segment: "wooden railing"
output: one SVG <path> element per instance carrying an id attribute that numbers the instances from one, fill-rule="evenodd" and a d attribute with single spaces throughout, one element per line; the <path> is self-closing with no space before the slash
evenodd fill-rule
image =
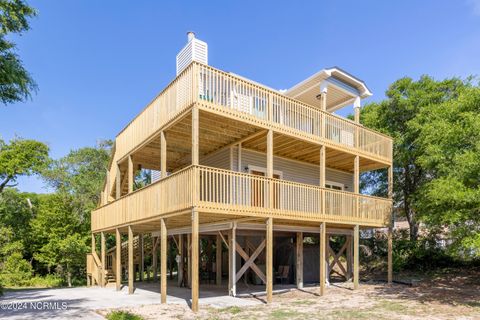
<path id="1" fill-rule="evenodd" d="M 105 278 L 102 274 L 102 269 L 101 262 L 97 254 L 95 253 L 89 253 L 91 254 L 87 254 L 87 276 L 91 277 L 91 283 L 93 286 L 96 282 L 97 285 L 101 285 L 105 280 Z"/>
<path id="2" fill-rule="evenodd" d="M 213 107 L 221 111 L 232 111 L 240 119 L 247 117 L 254 121 L 263 121 L 279 129 L 301 136 L 313 139 L 323 138 L 326 142 L 346 148 L 358 149 L 366 154 L 391 162 L 392 152 L 392 139 L 388 137 L 347 119 L 322 110 L 286 96 L 278 92 L 235 75 L 218 70 L 209 66 L 197 63 L 192 63 L 172 82 L 135 118 L 119 133 L 116 139 L 116 148 L 115 157 L 117 162 L 153 135 L 157 133 L 160 128 L 196 102 L 206 107 Z M 110 181 L 112 185 L 115 178 L 115 170 L 111 170 Z"/>
<path id="3" fill-rule="evenodd" d="M 201 212 L 223 213 L 228 212 L 241 215 L 256 216 L 263 216 L 268 215 L 277 218 L 296 219 L 345 223 L 356 223 L 374 226 L 386 226 L 390 218 L 392 203 L 389 199 L 381 198 L 322 188 L 317 186 L 304 184 L 215 168 L 200 166 L 190 166 L 144 188 L 138 190 L 92 212 L 92 231 L 96 231 L 138 221 L 171 212 L 183 210 L 197 206 Z"/>
<path id="4" fill-rule="evenodd" d="M 121 225 L 127 222 L 132 222 L 147 218 L 156 216 L 160 214 L 184 209 L 192 206 L 193 202 L 192 183 L 194 167 L 188 167 L 150 185 L 141 189 L 139 189 L 112 202 L 103 206 L 92 212 L 91 222 L 92 230 L 100 229 L 109 226 Z"/>
<path id="5" fill-rule="evenodd" d="M 116 147 L 117 159 L 120 159 L 152 135 L 165 124 L 187 108 L 196 100 L 196 94 L 194 88 L 194 73 L 195 64 L 191 64 L 173 81 L 136 117 L 117 135 L 116 142 Z"/>
<path id="6" fill-rule="evenodd" d="M 207 106 L 220 106 L 227 109 L 244 114 L 259 120 L 265 120 L 281 129 L 310 138 L 322 138 L 331 143 L 349 148 L 356 148 L 367 154 L 391 162 L 392 152 L 392 138 L 369 129 L 357 123 L 288 97 L 278 92 L 235 75 L 218 70 L 206 65 L 198 64 L 196 78 L 198 82 L 198 102 Z"/>
<path id="7" fill-rule="evenodd" d="M 116 246 L 115 246 L 106 251 L 106 269 L 114 269 L 116 258 Z M 128 250 L 128 241 L 123 241 L 121 244 L 121 260 L 123 265 L 127 264 Z M 138 262 L 140 256 L 139 249 L 140 245 L 139 244 L 139 236 L 134 236 L 133 240 L 134 256 L 134 262 Z M 143 245 L 145 255 L 147 255 L 151 252 L 152 248 L 151 238 L 144 237 L 144 242 L 144 247 Z"/>
<path id="8" fill-rule="evenodd" d="M 388 199 L 356 194 L 348 192 L 326 189 L 315 186 L 243 173 L 234 172 L 221 169 L 201 166 L 197 168 L 200 174 L 199 183 L 199 207 L 215 211 L 227 210 L 252 215 L 259 213 L 269 213 L 279 218 L 296 217 L 304 219 L 321 220 L 332 222 L 339 222 L 360 223 L 376 225 L 386 225 L 390 218 L 392 202 Z M 324 201 L 325 209 L 322 213 L 322 201 Z"/>

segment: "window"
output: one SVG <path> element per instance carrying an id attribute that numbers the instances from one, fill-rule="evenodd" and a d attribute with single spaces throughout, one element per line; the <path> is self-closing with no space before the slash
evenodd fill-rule
<path id="1" fill-rule="evenodd" d="M 325 187 L 329 189 L 337 190 L 342 191 L 344 190 L 344 184 L 335 182 L 327 181 L 326 182 Z"/>

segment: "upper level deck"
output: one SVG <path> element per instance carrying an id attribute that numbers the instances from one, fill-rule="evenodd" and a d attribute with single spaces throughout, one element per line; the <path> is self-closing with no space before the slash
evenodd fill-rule
<path id="1" fill-rule="evenodd" d="M 324 144 L 333 149 L 359 155 L 388 166 L 392 161 L 392 138 L 367 128 L 360 124 L 289 97 L 279 92 L 233 74 L 227 73 L 197 62 L 193 62 L 172 82 L 134 119 L 120 132 L 116 139 L 115 161 L 122 160 L 131 152 L 154 137 L 163 128 L 176 120 L 195 104 L 202 110 L 214 113 L 276 131 L 291 137 Z"/>

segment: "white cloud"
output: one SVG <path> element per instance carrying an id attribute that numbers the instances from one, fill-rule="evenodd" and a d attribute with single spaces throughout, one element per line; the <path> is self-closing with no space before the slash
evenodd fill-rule
<path id="1" fill-rule="evenodd" d="M 473 11 L 474 14 L 480 16 L 480 0 L 467 0 L 468 5 L 470 5 L 472 7 Z"/>

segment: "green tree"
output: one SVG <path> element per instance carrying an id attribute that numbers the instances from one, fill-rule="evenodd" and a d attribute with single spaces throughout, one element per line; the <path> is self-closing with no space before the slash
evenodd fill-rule
<path id="1" fill-rule="evenodd" d="M 23 193 L 19 192 L 14 188 L 7 188 L 0 195 L 0 226 L 8 226 L 13 231 L 13 237 L 12 241 L 20 240 L 21 241 L 28 241 L 30 234 L 29 224 L 35 213 L 35 208 L 37 204 L 37 195 L 33 193 Z"/>
<path id="2" fill-rule="evenodd" d="M 45 195 L 40 202 L 38 213 L 31 225 L 32 229 L 38 249 L 34 255 L 35 259 L 49 267 L 55 267 L 60 274 L 64 276 L 69 286 L 71 286 L 72 274 L 78 273 L 84 268 L 85 262 L 85 256 L 88 251 L 88 242 L 89 238 L 88 234 L 78 232 L 83 229 L 83 224 L 78 215 L 74 212 L 73 203 L 73 196 L 68 197 L 61 194 L 52 194 L 50 195 Z"/>
<path id="3" fill-rule="evenodd" d="M 4 262 L 0 271 L 0 281 L 3 285 L 8 286 L 22 286 L 27 285 L 32 276 L 33 272 L 32 268 L 28 261 L 24 260 L 21 253 L 15 252 L 6 258 Z"/>
<path id="4" fill-rule="evenodd" d="M 420 192 L 428 181 L 431 173 L 419 163 L 419 158 L 423 154 L 425 145 L 417 141 L 423 126 L 428 119 L 416 117 L 421 113 L 429 113 L 435 106 L 444 102 L 457 99 L 461 89 L 469 85 L 468 83 L 456 78 L 437 81 L 427 76 L 422 76 L 417 82 L 409 78 L 402 78 L 393 83 L 386 92 L 387 99 L 379 103 L 373 103 L 366 105 L 361 114 L 361 121 L 366 126 L 387 134 L 393 137 L 394 141 L 394 195 L 395 205 L 400 208 L 407 219 L 410 227 L 410 238 L 415 241 L 418 236 L 418 206 L 417 202 Z M 385 171 L 380 170 L 364 175 L 364 179 L 377 179 L 384 181 L 375 185 L 372 193 L 380 192 L 384 193 L 386 176 Z"/>
<path id="5" fill-rule="evenodd" d="M 0 101 L 4 104 L 25 100 L 31 96 L 31 92 L 36 90 L 37 86 L 26 69 L 24 68 L 21 60 L 15 51 L 16 47 L 14 43 L 8 40 L 7 37 L 12 34 L 21 34 L 30 28 L 28 20 L 30 18 L 36 16 L 36 10 L 29 6 L 23 0 L 0 0 L 0 97 Z"/>
<path id="6" fill-rule="evenodd" d="M 49 160 L 49 150 L 48 146 L 41 142 L 30 140 L 16 138 L 7 143 L 0 138 L 0 192 L 1 194 L 6 187 L 16 186 L 16 180 L 19 176 L 26 175 L 31 175 L 40 173 L 47 167 Z"/>
<path id="7" fill-rule="evenodd" d="M 110 151 L 112 144 L 110 141 L 100 143 L 97 147 L 87 147 L 72 151 L 66 156 L 58 160 L 52 162 L 48 170 L 44 170 L 44 177 L 49 184 L 56 189 L 58 193 L 64 195 L 72 200 L 73 209 L 82 221 L 85 221 L 84 227 L 83 231 L 89 231 L 90 225 L 90 211 L 94 209 L 98 203 L 110 157 Z"/>
<path id="8" fill-rule="evenodd" d="M 464 257 L 480 257 L 480 87 L 466 87 L 459 91 L 458 99 L 448 101 L 431 106 L 429 110 L 423 110 L 412 123 L 412 126 L 421 127 L 420 133 L 417 141 L 424 152 L 418 157 L 418 163 L 430 173 L 429 180 L 422 188 L 417 201 L 417 205 L 423 221 L 432 227 L 438 227 L 449 234 L 453 242 L 450 248 L 455 254 Z"/>
<path id="9" fill-rule="evenodd" d="M 22 252 L 24 248 L 22 241 L 16 240 L 14 238 L 14 233 L 11 227 L 0 226 L 0 295 L 2 292 L 2 285 L 15 286 L 20 286 L 25 285 L 27 281 L 31 278 L 32 272 L 32 266 L 25 260 L 23 258 Z"/>

